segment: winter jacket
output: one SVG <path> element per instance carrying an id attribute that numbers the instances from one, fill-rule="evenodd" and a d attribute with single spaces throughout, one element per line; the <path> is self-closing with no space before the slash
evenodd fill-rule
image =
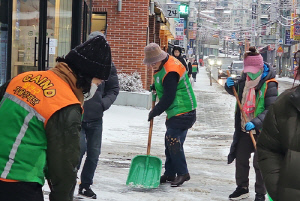
<path id="1" fill-rule="evenodd" d="M 119 83 L 117 73 L 117 71 L 115 66 L 112 62 L 112 66 L 110 76 L 108 80 L 99 85 L 94 97 L 84 103 L 84 109 L 83 122 L 86 122 L 95 121 L 102 118 L 103 116 L 103 112 L 107 110 L 113 103 L 116 99 L 118 94 L 119 94 Z"/>
<path id="2" fill-rule="evenodd" d="M 264 93 L 264 97 L 263 104 L 261 101 L 259 106 L 257 100 L 256 103 L 256 108 L 261 107 L 259 108 L 263 107 L 265 111 L 262 111 L 250 121 L 255 125 L 255 130 L 258 136 L 262 127 L 262 124 L 269 107 L 271 105 L 274 103 L 278 95 L 278 83 L 274 81 L 268 82 L 265 91 L 261 91 L 261 89 L 265 83 L 269 80 L 274 79 L 276 75 L 272 68 L 271 69 L 268 65 L 269 70 L 268 74 L 259 82 L 255 89 L 256 95 L 256 97 L 261 94 Z M 228 157 L 228 164 L 232 163 L 235 158 L 235 151 L 239 138 L 239 134 L 241 130 L 241 113 L 240 109 L 237 105 L 236 107 L 235 116 L 235 130 L 233 138 L 233 140 Z M 240 79 L 235 82 L 235 86 L 234 86 L 237 91 L 240 102 L 242 97 L 244 87 L 245 87 L 246 78 L 247 74 L 243 73 Z M 225 88 L 228 93 L 232 95 L 234 95 L 232 86 L 229 88 L 225 83 Z"/>
<path id="3" fill-rule="evenodd" d="M 186 62 L 182 55 L 182 51 L 181 47 L 175 46 L 172 51 L 172 56 L 173 56 L 181 62 L 185 67 L 187 71 L 189 71 L 188 64 L 188 62 Z M 174 54 L 174 51 L 177 50 L 180 52 L 180 55 L 176 57 Z"/>
<path id="4" fill-rule="evenodd" d="M 77 168 L 79 161 L 80 152 L 79 141 L 80 137 L 79 135 L 81 124 L 81 114 L 82 110 L 80 104 L 74 104 L 65 107 L 55 112 L 49 119 L 45 127 L 45 131 L 47 140 L 46 159 L 47 166 L 45 168 L 45 173 L 49 183 L 52 189 L 50 196 L 50 201 L 73 201 L 73 195 L 76 183 L 77 172 Z M 1 101 L 10 82 L 8 82 L 0 87 L 0 105 Z"/>
<path id="5" fill-rule="evenodd" d="M 289 90 L 287 90 L 280 95 L 276 101 L 270 108 L 265 118 L 262 131 L 257 142 L 258 162 L 268 193 L 274 201 L 295 201 L 300 199 L 300 177 L 299 173 L 300 161 L 300 114 L 300 86 Z"/>

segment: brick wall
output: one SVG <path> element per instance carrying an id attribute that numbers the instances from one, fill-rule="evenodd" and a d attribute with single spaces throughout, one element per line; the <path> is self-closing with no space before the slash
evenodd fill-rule
<path id="1" fill-rule="evenodd" d="M 129 73 L 137 71 L 141 74 L 143 85 L 146 90 L 150 86 L 147 86 L 149 82 L 147 74 L 149 73 L 146 65 L 142 63 L 144 56 L 144 48 L 147 42 L 147 29 L 149 22 L 148 8 L 149 6 L 149 0 L 122 0 L 122 11 L 120 12 L 117 11 L 117 6 L 118 0 L 93 0 L 93 12 L 107 12 L 107 39 L 111 47 L 112 53 L 112 59 L 116 66 L 119 73 Z"/>

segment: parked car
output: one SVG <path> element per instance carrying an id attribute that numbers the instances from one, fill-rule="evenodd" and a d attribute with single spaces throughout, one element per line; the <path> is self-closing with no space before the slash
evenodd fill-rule
<path id="1" fill-rule="evenodd" d="M 237 79 L 240 78 L 241 74 L 242 74 L 244 66 L 243 61 L 232 61 L 230 68 L 229 66 L 231 76 L 233 79 Z"/>
<path id="2" fill-rule="evenodd" d="M 224 63 L 226 64 L 222 64 L 218 69 L 218 79 L 225 78 L 229 77 L 227 75 L 227 70 L 229 70 L 230 64 L 231 63 Z"/>

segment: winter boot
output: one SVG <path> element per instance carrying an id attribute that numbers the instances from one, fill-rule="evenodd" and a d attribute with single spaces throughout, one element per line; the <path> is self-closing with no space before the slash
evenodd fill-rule
<path id="1" fill-rule="evenodd" d="M 97 199 L 97 197 L 95 193 L 94 193 L 90 187 L 83 187 L 79 186 L 79 190 L 78 194 L 89 198 L 96 199 Z"/>
<path id="2" fill-rule="evenodd" d="M 232 200 L 239 200 L 249 197 L 249 191 L 248 187 L 237 187 L 235 191 L 230 195 L 229 194 L 229 199 Z"/>
<path id="3" fill-rule="evenodd" d="M 265 196 L 266 195 L 257 193 L 255 197 L 255 200 L 253 201 L 265 201 Z"/>
<path id="4" fill-rule="evenodd" d="M 160 179 L 160 183 L 163 183 L 170 182 L 174 181 L 175 177 L 176 176 L 172 176 L 162 175 Z"/>
<path id="5" fill-rule="evenodd" d="M 177 176 L 173 182 L 171 182 L 171 187 L 177 187 L 181 185 L 186 181 L 190 180 L 190 176 L 188 172 L 187 174 L 183 175 L 181 175 Z"/>

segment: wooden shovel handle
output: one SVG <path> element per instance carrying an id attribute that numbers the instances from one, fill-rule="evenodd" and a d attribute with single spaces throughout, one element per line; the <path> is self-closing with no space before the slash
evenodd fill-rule
<path id="1" fill-rule="evenodd" d="M 239 107 L 242 114 L 243 118 L 245 122 L 248 122 L 247 118 L 244 111 L 243 110 L 242 106 L 239 99 L 238 95 L 234 86 L 232 86 L 233 91 L 234 95 L 235 96 Z M 253 143 L 255 150 L 256 148 L 256 142 L 253 135 L 251 130 L 249 131 L 251 139 Z M 231 76 L 229 70 L 227 70 L 227 74 L 229 78 Z"/>
<path id="2" fill-rule="evenodd" d="M 153 122 L 153 117 L 150 121 L 149 132 L 148 138 L 147 151 L 147 155 L 150 155 L 151 142 L 152 138 Z M 154 108 L 155 104 L 155 100 L 152 100 L 152 109 Z"/>

